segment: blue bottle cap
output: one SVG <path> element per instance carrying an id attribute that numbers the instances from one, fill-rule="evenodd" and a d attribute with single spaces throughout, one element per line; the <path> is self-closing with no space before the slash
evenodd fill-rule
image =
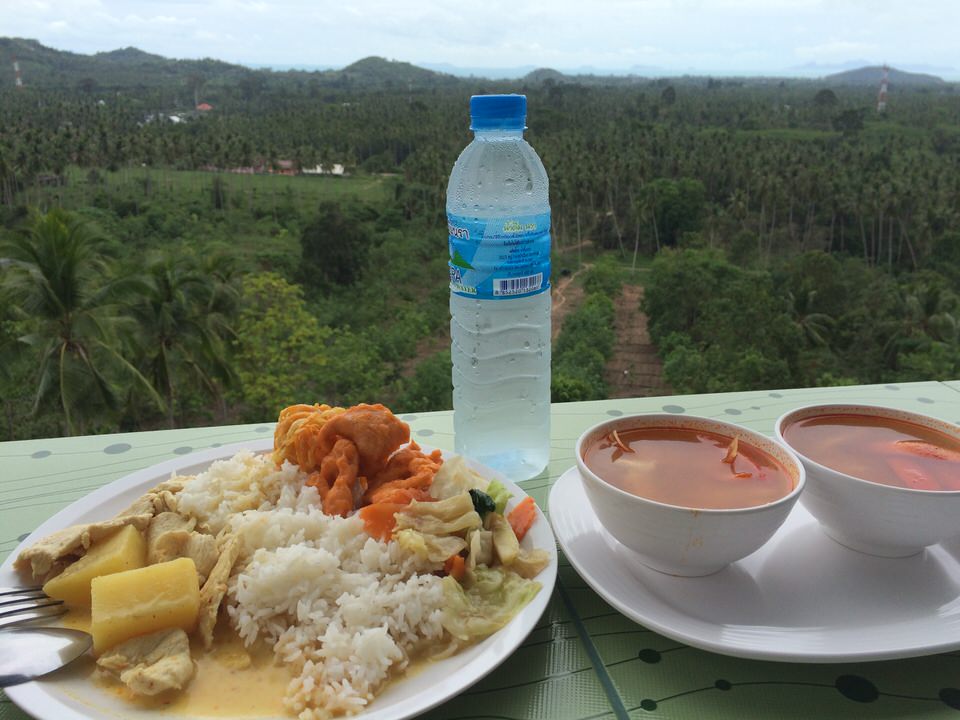
<path id="1" fill-rule="evenodd" d="M 525 129 L 526 107 L 526 96 L 518 94 L 503 94 L 501 95 L 478 95 L 472 96 L 470 102 L 471 124 L 470 130 L 497 129 L 517 129 L 521 130 Z"/>

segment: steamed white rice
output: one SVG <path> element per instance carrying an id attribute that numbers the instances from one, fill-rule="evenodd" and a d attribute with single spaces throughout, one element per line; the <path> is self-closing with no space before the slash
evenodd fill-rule
<path id="1" fill-rule="evenodd" d="M 228 531 L 241 537 L 243 548 L 224 603 L 232 623 L 247 644 L 261 638 L 273 646 L 277 661 L 289 664 L 295 675 L 288 688 L 284 705 L 302 720 L 311 720 L 361 712 L 391 675 L 404 670 L 412 653 L 427 643 L 439 643 L 444 635 L 440 620 L 443 604 L 441 579 L 431 573 L 440 567 L 403 551 L 397 543 L 377 541 L 364 533 L 361 519 L 325 516 L 315 489 L 303 485 L 305 476 L 288 462 L 278 471 L 269 457 L 242 452 L 230 459 L 218 462 L 189 482 L 179 496 L 178 511 L 192 515 L 211 532 Z"/>

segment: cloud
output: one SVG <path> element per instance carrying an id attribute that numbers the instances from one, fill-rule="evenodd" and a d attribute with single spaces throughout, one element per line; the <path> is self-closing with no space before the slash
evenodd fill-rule
<path id="1" fill-rule="evenodd" d="M 138 0 L 16 0 L 17 12 L 5 14 L 3 34 L 35 38 L 57 48 L 82 52 L 97 52 L 131 45 L 170 57 L 216 57 L 230 62 L 343 66 L 368 54 L 402 60 L 479 67 L 551 66 L 560 69 L 591 66 L 601 69 L 627 69 L 638 61 L 680 71 L 694 70 L 716 74 L 731 70 L 771 72 L 809 62 L 841 62 L 852 58 L 884 55 L 886 61 L 955 65 L 955 28 L 960 26 L 960 0 L 912 0 L 908 8 L 893 0 L 637 0 L 489 0 L 473 4 L 453 0 Z"/>
<path id="2" fill-rule="evenodd" d="M 815 45 L 797 47 L 794 51 L 795 56 L 801 60 L 816 60 L 820 61 L 829 60 L 846 60 L 854 57 L 873 56 L 880 48 L 873 43 L 843 40 L 831 40 L 826 42 Z"/>

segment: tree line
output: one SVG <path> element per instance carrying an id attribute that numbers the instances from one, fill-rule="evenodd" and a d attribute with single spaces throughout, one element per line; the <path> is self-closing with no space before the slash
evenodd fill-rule
<path id="1" fill-rule="evenodd" d="M 528 138 L 543 159 L 550 175 L 556 274 L 601 257 L 584 307 L 573 314 L 555 349 L 555 400 L 603 397 L 602 368 L 618 272 L 649 265 L 645 310 L 671 385 L 680 392 L 949 377 L 957 373 L 957 283 L 960 278 L 960 97 L 954 87 L 893 89 L 886 114 L 875 113 L 873 90 L 820 88 L 816 83 L 677 79 L 605 86 L 550 81 L 519 87 L 477 80 L 450 87 L 353 90 L 288 83 L 220 90 L 214 112 L 178 123 L 162 119 L 184 87 L 135 88 L 101 97 L 93 90 L 0 91 L 0 288 L 0 368 L 7 437 L 269 418 L 282 403 L 310 398 L 341 402 L 388 399 L 402 409 L 438 409 L 449 404 L 449 358 L 430 341 L 446 324 L 444 208 L 446 181 L 457 154 L 469 141 L 467 101 L 471 92 L 525 91 L 529 98 Z M 309 187 L 195 172 L 208 165 L 227 167 L 281 159 L 304 166 L 342 161 L 354 176 Z"/>

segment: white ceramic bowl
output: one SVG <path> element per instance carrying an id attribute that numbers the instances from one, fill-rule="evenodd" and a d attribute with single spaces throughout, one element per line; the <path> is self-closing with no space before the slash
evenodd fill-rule
<path id="1" fill-rule="evenodd" d="M 805 507 L 818 521 L 828 536 L 849 548 L 873 555 L 885 557 L 904 557 L 916 554 L 925 547 L 960 534 L 960 491 L 922 490 L 890 486 L 845 474 L 822 465 L 794 449 L 806 469 L 807 486 L 801 501 Z M 863 414 L 906 421 L 936 430 L 960 439 L 960 427 L 931 417 L 887 407 L 853 404 L 820 404 L 795 409 L 784 414 L 776 422 L 775 431 L 777 438 L 789 447 L 783 433 L 790 423 L 823 414 Z"/>
<path id="2" fill-rule="evenodd" d="M 790 450 L 770 438 L 734 424 L 702 417 L 667 414 L 651 414 L 620 417 L 602 422 L 586 430 L 578 439 L 576 446 L 577 467 L 587 496 L 595 513 L 607 532 L 619 542 L 636 553 L 644 564 L 664 573 L 683 576 L 702 576 L 714 573 L 760 548 L 784 522 L 804 487 L 805 477 L 803 466 Z M 793 479 L 794 487 L 786 496 L 766 505 L 733 509 L 698 509 L 676 506 L 637 496 L 620 489 L 597 476 L 582 460 L 585 448 L 614 430 L 623 431 L 644 427 L 674 427 L 712 432 L 750 444 L 777 460 Z"/>

